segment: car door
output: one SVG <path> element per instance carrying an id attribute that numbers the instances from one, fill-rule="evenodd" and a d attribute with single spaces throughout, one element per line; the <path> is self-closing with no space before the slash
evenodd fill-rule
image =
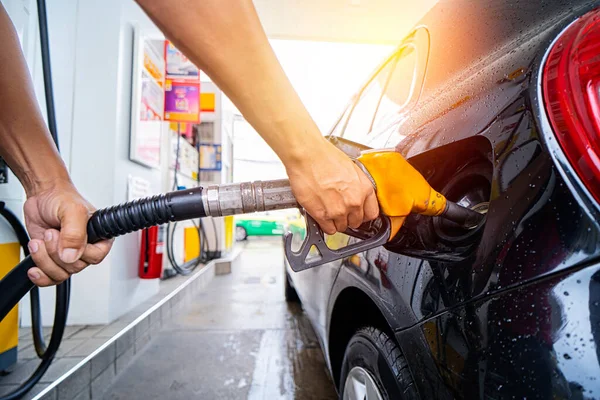
<path id="1" fill-rule="evenodd" d="M 409 112 L 417 103 L 425 74 L 428 53 L 429 39 L 428 31 L 421 27 L 407 37 L 394 53 L 380 66 L 355 97 L 355 99 L 346 110 L 330 134 L 373 148 L 384 148 L 392 132 L 397 131 Z M 304 308 L 321 338 L 326 338 L 327 310 L 331 288 L 343 263 L 348 263 L 343 260 L 298 273 L 293 276 L 294 284 L 302 300 Z M 348 244 L 351 238 L 342 234 L 337 234 L 326 237 L 327 245 L 334 250 Z M 366 257 L 363 253 L 360 257 Z"/>

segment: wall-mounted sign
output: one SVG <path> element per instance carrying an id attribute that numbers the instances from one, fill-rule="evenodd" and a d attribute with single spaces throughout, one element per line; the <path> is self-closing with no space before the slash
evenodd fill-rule
<path id="1" fill-rule="evenodd" d="M 200 104 L 201 112 L 215 112 L 216 97 L 214 93 L 209 92 L 205 92 L 200 94 Z"/>
<path id="2" fill-rule="evenodd" d="M 144 44 L 143 64 L 144 68 L 158 84 L 162 87 L 165 77 L 165 63 L 164 59 L 157 48 L 157 45 L 161 42 L 158 40 L 150 41 L 146 40 Z"/>
<path id="3" fill-rule="evenodd" d="M 199 82 L 199 71 L 197 67 L 169 41 L 165 41 L 165 49 L 166 71 L 167 76 L 176 79 L 189 79 Z"/>
<path id="4" fill-rule="evenodd" d="M 199 83 L 167 79 L 165 82 L 164 118 L 168 121 L 179 122 L 185 122 L 198 123 L 200 119 L 200 106 L 199 108 L 200 87 Z"/>
<path id="5" fill-rule="evenodd" d="M 164 95 L 161 80 L 160 84 L 145 70 L 142 70 L 141 83 L 141 93 L 140 116 L 140 121 L 147 121 L 149 120 L 158 121 L 162 120 Z"/>
<path id="6" fill-rule="evenodd" d="M 181 137 L 178 137 L 177 131 L 171 131 L 171 146 L 170 169 L 177 169 L 177 172 L 194 180 L 197 180 L 198 176 L 199 155 L 198 150 Z M 177 159 L 179 163 L 175 163 Z"/>
<path id="7" fill-rule="evenodd" d="M 194 145 L 194 131 L 193 124 L 189 123 L 185 123 L 169 122 L 169 129 L 174 132 L 178 132 L 186 141 L 192 145 Z"/>
<path id="8" fill-rule="evenodd" d="M 140 199 L 146 197 L 150 195 L 150 183 L 149 181 L 137 176 L 128 175 L 128 184 L 127 195 L 128 201 L 132 201 L 136 199 Z"/>
<path id="9" fill-rule="evenodd" d="M 200 170 L 205 171 L 221 171 L 222 167 L 222 162 L 221 158 L 222 154 L 222 149 L 221 145 L 207 144 L 200 144 L 199 148 L 200 166 Z"/>
<path id="10" fill-rule="evenodd" d="M 164 39 L 153 39 L 143 35 L 136 27 L 134 39 L 134 55 L 132 85 L 130 148 L 129 159 L 149 167 L 160 168 L 160 155 L 161 135 L 163 128 L 164 96 L 163 88 L 164 84 Z"/>

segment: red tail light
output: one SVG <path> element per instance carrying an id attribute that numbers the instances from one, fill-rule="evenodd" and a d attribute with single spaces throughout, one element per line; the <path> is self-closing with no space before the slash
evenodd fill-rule
<path id="1" fill-rule="evenodd" d="M 582 181 L 597 201 L 600 202 L 600 9 L 596 9 L 580 18 L 567 29 L 556 42 L 550 52 L 544 68 L 542 81 L 544 100 L 551 125 L 566 156 Z"/>

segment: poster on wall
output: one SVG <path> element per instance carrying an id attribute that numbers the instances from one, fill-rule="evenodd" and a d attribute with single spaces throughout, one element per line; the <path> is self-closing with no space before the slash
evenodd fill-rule
<path id="1" fill-rule="evenodd" d="M 133 161 L 152 168 L 159 168 L 161 163 L 161 136 L 164 126 L 164 82 L 165 76 L 164 53 L 164 39 L 153 39 L 143 35 L 137 27 L 134 34 L 134 57 L 132 83 L 130 150 L 129 158 Z"/>
<path id="2" fill-rule="evenodd" d="M 165 121 L 198 123 L 200 119 L 200 111 L 199 102 L 200 84 L 196 82 L 181 81 L 169 79 L 166 79 L 165 84 L 164 117 Z"/>
<path id="3" fill-rule="evenodd" d="M 193 146 L 195 145 L 194 130 L 194 124 L 188 123 L 184 123 L 170 122 L 169 129 L 174 132 L 178 132 L 185 140 Z"/>
<path id="4" fill-rule="evenodd" d="M 199 80 L 199 71 L 197 67 L 169 41 L 165 41 L 165 49 L 166 71 L 167 76 L 176 79 L 192 80 L 198 82 Z"/>
<path id="5" fill-rule="evenodd" d="M 136 139 L 135 159 L 132 160 L 150 167 L 156 168 L 160 168 L 160 160 L 161 134 L 163 129 L 162 122 L 158 121 L 142 121 L 138 126 L 138 129 Z"/>
<path id="6" fill-rule="evenodd" d="M 199 148 L 200 166 L 200 170 L 205 171 L 221 171 L 222 167 L 222 162 L 221 158 L 222 154 L 222 150 L 221 145 L 207 144 L 200 144 Z"/>
<path id="7" fill-rule="evenodd" d="M 170 169 L 177 169 L 177 172 L 194 180 L 197 180 L 198 176 L 198 168 L 199 162 L 197 149 L 190 144 L 185 139 L 178 135 L 176 131 L 171 130 L 171 146 Z"/>
<path id="8" fill-rule="evenodd" d="M 162 119 L 163 104 L 164 96 L 162 87 L 158 84 L 156 80 L 149 75 L 145 70 L 142 70 L 142 84 L 141 93 L 140 116 L 140 121 L 161 121 Z"/>

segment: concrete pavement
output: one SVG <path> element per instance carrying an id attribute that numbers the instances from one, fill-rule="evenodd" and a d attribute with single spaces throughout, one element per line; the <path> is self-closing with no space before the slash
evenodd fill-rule
<path id="1" fill-rule="evenodd" d="M 283 255 L 280 238 L 248 240 L 239 262 L 230 275 L 216 277 L 206 290 L 196 298 L 188 312 L 176 317 L 170 325 L 164 328 L 150 344 L 106 392 L 104 399 L 269 399 L 328 400 L 337 398 L 315 335 L 306 317 L 298 305 L 285 303 L 283 292 Z"/>

